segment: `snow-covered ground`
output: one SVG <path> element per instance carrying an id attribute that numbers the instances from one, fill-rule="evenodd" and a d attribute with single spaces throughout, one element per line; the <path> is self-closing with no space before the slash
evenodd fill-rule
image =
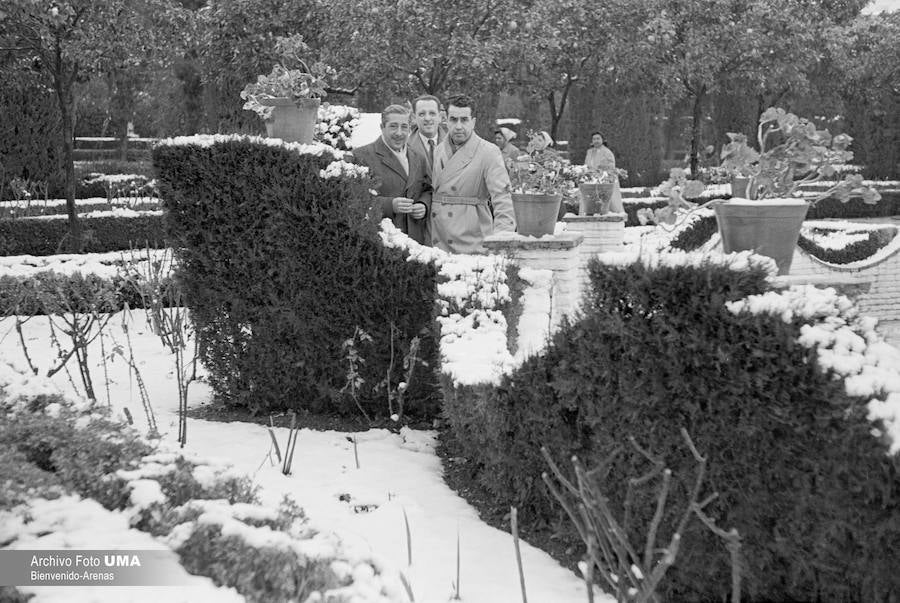
<path id="1" fill-rule="evenodd" d="M 480 521 L 475 510 L 446 486 L 441 477 L 441 464 L 434 452 L 435 432 L 404 429 L 399 435 L 380 429 L 359 433 L 300 430 L 291 476 L 285 476 L 270 458 L 271 441 L 267 429 L 259 425 L 189 420 L 186 451 L 232 464 L 261 487 L 261 500 L 274 508 L 285 494 L 292 496 L 307 513 L 312 527 L 339 536 L 349 550 L 360 551 L 408 577 L 417 602 L 442 602 L 450 600 L 456 578 L 456 545 L 460 543 L 460 600 L 472 603 L 502 603 L 522 600 L 512 537 Z M 164 438 L 174 442 L 177 435 L 177 387 L 174 375 L 174 360 L 145 323 L 143 310 L 115 314 L 107 327 L 106 353 L 115 341 L 127 348 L 122 322 L 128 325 L 134 355 Z M 522 542 L 522 555 L 528 599 L 540 602 L 582 602 L 587 600 L 584 581 L 543 552 Z M 91 369 L 99 401 L 110 404 L 118 416 L 128 407 L 138 429 L 147 432 L 147 424 L 137 388 L 121 356 L 106 363 L 109 388 L 107 393 L 99 339 L 90 349 Z M 72 526 L 93 524 L 91 543 L 83 536 L 69 542 L 92 547 L 148 548 L 146 533 L 105 530 L 95 523 L 103 517 L 90 505 L 71 503 Z M 158 589 L 130 588 L 42 587 L 33 601 L 113 601 L 144 600 Z M 34 316 L 22 326 L 30 357 L 43 374 L 57 355 L 51 345 L 47 318 Z M 29 370 L 11 317 L 0 321 L 0 361 Z M 234 591 L 199 586 L 194 601 L 235 600 Z M 212 392 L 203 382 L 190 385 L 190 406 L 208 404 Z M 76 393 L 63 370 L 55 375 L 52 382 L 65 392 Z M 412 562 L 409 566 L 404 512 L 410 524 Z M 286 442 L 289 430 L 274 429 L 279 442 Z M 351 436 L 356 438 L 359 469 L 356 464 Z M 598 591 L 596 601 L 612 601 Z M 77 380 L 77 368 L 71 367 L 72 377 Z"/>

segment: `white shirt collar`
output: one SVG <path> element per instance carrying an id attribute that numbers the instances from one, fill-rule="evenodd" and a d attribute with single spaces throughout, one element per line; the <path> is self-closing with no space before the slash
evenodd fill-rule
<path id="1" fill-rule="evenodd" d="M 407 148 L 405 144 L 400 151 L 395 151 L 385 140 L 384 142 L 387 147 L 396 157 L 408 174 L 409 170 L 409 165 L 407 155 Z"/>
<path id="2" fill-rule="evenodd" d="M 424 147 L 427 149 L 429 140 L 433 140 L 436 146 L 438 143 L 439 136 L 437 134 L 432 138 L 427 137 L 419 130 L 417 133 L 422 141 Z"/>

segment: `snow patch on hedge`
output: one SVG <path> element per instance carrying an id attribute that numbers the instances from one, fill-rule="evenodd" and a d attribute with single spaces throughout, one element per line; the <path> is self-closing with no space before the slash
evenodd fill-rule
<path id="1" fill-rule="evenodd" d="M 785 322 L 801 319 L 809 322 L 800 326 L 798 342 L 808 348 L 815 348 L 819 366 L 823 372 L 833 372 L 836 378 L 842 378 L 847 395 L 871 398 L 867 404 L 868 419 L 876 424 L 872 435 L 884 438 L 890 456 L 900 452 L 900 350 L 886 343 L 875 330 L 877 320 L 870 317 L 860 317 L 857 307 L 845 296 L 838 294 L 834 288 L 819 289 L 811 285 L 794 286 L 781 292 L 771 291 L 725 304 L 727 309 L 734 314 L 746 313 L 775 315 Z"/>

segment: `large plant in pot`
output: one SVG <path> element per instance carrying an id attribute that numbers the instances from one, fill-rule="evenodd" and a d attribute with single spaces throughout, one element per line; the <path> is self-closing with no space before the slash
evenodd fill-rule
<path id="1" fill-rule="evenodd" d="M 560 212 L 563 191 L 568 187 L 564 172 L 568 162 L 551 147 L 551 138 L 544 132 L 533 133 L 526 149 L 527 153 L 507 162 L 511 185 L 512 198 L 519 234 L 539 237 L 548 234 L 553 234 Z"/>
<path id="2" fill-rule="evenodd" d="M 834 165 L 849 162 L 853 156 L 847 148 L 853 139 L 845 134 L 833 136 L 826 130 L 819 130 L 811 121 L 774 107 L 766 110 L 760 117 L 757 130 L 758 151 L 750 146 L 745 136 L 729 132 L 730 142 L 722 149 L 722 166 L 733 175 L 741 174 L 748 178 L 745 198 L 733 197 L 729 200 L 713 200 L 699 207 L 713 206 L 715 213 L 724 252 L 750 250 L 774 258 L 780 275 L 788 274 L 802 223 L 810 206 L 826 198 L 833 197 L 843 202 L 859 196 L 865 203 L 876 204 L 880 198 L 878 191 L 864 185 L 861 175 L 849 175 L 813 197 L 799 198 L 797 188 L 804 184 L 830 179 L 838 175 Z M 667 214 L 661 212 L 654 215 L 656 222 L 674 223 L 681 208 L 692 211 L 698 207 L 681 199 Z"/>
<path id="3" fill-rule="evenodd" d="M 326 96 L 326 77 L 333 74 L 333 70 L 319 61 L 308 65 L 302 57 L 311 51 L 299 34 L 294 36 L 277 38 L 276 47 L 282 61 L 274 65 L 270 74 L 258 76 L 257 81 L 246 85 L 240 96 L 245 102 L 243 109 L 255 111 L 265 122 L 268 136 L 280 138 L 288 142 L 312 143 L 314 137 L 320 99 Z"/>
<path id="4" fill-rule="evenodd" d="M 758 151 L 749 146 L 745 137 L 729 132 L 730 142 L 722 149 L 722 165 L 727 169 L 744 174 L 748 177 L 745 198 L 735 197 L 727 202 L 716 203 L 714 207 L 724 252 L 752 249 L 774 258 L 781 274 L 788 273 L 801 226 L 810 205 L 832 196 L 844 202 L 859 196 L 864 202 L 874 204 L 881 198 L 877 191 L 864 185 L 861 175 L 850 175 L 812 198 L 797 198 L 796 194 L 800 185 L 834 178 L 838 174 L 834 166 L 852 161 L 853 153 L 847 149 L 853 139 L 845 133 L 833 136 L 825 129 L 819 129 L 811 121 L 773 106 L 760 115 L 757 131 Z"/>
<path id="5" fill-rule="evenodd" d="M 627 171 L 620 168 L 609 170 L 592 169 L 583 165 L 573 165 L 566 168 L 565 175 L 577 185 L 579 194 L 579 215 L 601 215 L 610 212 L 610 203 L 616 180 L 627 178 Z"/>

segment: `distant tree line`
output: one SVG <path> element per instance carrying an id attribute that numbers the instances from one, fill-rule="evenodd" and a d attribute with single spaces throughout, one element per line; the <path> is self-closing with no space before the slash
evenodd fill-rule
<path id="1" fill-rule="evenodd" d="M 698 169 L 710 144 L 716 151 L 729 131 L 753 132 L 758 114 L 775 103 L 853 135 L 857 158 L 871 176 L 898 177 L 900 148 L 900 13 L 860 14 L 867 0 L 449 0 L 435 3 L 422 0 L 155 0 L 139 3 L 120 0 L 7 0 L 0 10 L 0 72 L 3 76 L 0 110 L 13 121 L 0 143 L 2 180 L 56 170 L 70 185 L 73 134 L 121 136 L 124 154 L 128 122 L 142 135 L 156 137 L 201 132 L 263 132 L 257 116 L 241 109 L 240 89 L 274 65 L 276 37 L 301 34 L 319 59 L 336 69 L 330 101 L 376 111 L 388 103 L 427 93 L 443 96 L 462 90 L 477 97 L 479 130 L 486 134 L 497 115 L 523 119 L 521 130 L 544 129 L 555 139 L 567 140 L 571 158 L 581 160 L 593 129 L 601 129 L 636 182 L 658 182 L 662 158 L 687 153 L 691 168 Z M 24 144 L 45 148 L 50 140 L 55 151 L 29 168 L 12 159 Z M 33 143 L 11 140 L 17 136 L 44 138 Z M 44 108 L 23 107 L 23 96 Z"/>

